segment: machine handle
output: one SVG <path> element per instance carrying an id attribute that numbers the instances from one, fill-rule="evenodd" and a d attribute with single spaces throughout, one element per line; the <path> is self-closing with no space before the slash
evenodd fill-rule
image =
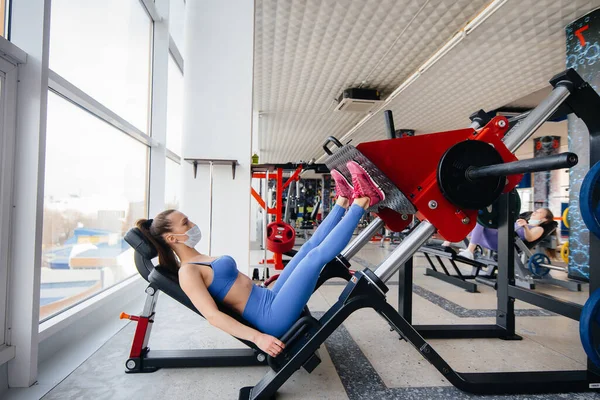
<path id="1" fill-rule="evenodd" d="M 572 167 L 578 163 L 578 156 L 574 153 L 566 152 L 560 154 L 506 163 L 492 165 L 481 167 L 470 167 L 465 173 L 467 179 L 474 180 L 487 177 L 496 177 L 527 173 L 560 169 Z"/>
<path id="2" fill-rule="evenodd" d="M 127 319 L 135 321 L 139 321 L 140 319 L 140 317 L 127 314 L 127 313 L 122 312 L 119 317 L 121 319 Z"/>
<path id="3" fill-rule="evenodd" d="M 332 143 L 336 145 L 339 148 L 343 147 L 342 143 L 336 138 L 333 136 L 329 136 L 326 140 L 323 146 L 324 151 L 329 155 L 332 155 L 333 153 L 328 147 L 330 143 Z"/>
<path id="4" fill-rule="evenodd" d="M 397 138 L 394 124 L 393 115 L 391 110 L 385 110 L 384 112 L 384 116 L 385 120 L 387 133 L 389 138 L 393 139 Z"/>

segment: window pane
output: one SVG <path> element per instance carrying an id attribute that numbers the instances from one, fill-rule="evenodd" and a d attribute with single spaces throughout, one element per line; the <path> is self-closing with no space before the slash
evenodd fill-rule
<path id="1" fill-rule="evenodd" d="M 0 347 L 5 343 L 5 329 L 7 297 L 7 285 L 8 277 L 7 270 L 8 266 L 7 247 L 6 243 L 0 243 Z M 10 211 L 10 204 L 5 204 L 0 200 L 0 232 L 5 232 L 9 230 L 8 222 L 5 217 Z M 4 110 L 5 96 L 3 91 L 5 75 L 0 70 L 0 115 L 4 116 Z M 4 179 L 8 178 L 7 172 L 0 169 L 0 199 L 5 198 L 5 193 L 10 196 L 10 193 L 6 193 L 7 189 Z M 0 143 L 4 143 L 5 127 L 1 125 L 5 122 L 0 118 Z M 4 165 L 3 152 L 0 147 L 0 165 Z"/>
<path id="2" fill-rule="evenodd" d="M 175 162 L 167 158 L 166 160 L 165 193 L 165 209 L 179 209 L 180 176 L 181 166 Z"/>
<path id="3" fill-rule="evenodd" d="M 185 0 L 171 0 L 170 3 L 169 15 L 170 13 L 169 22 L 169 27 L 170 33 L 180 52 L 183 52 L 184 46 L 184 27 L 185 5 Z"/>
<path id="4" fill-rule="evenodd" d="M 144 132 L 147 132 L 150 89 L 152 21 L 138 0 L 77 0 L 52 0 L 50 47 L 50 68 L 101 103 Z"/>
<path id="5" fill-rule="evenodd" d="M 48 99 L 48 105 L 44 202 L 40 318 L 42 319 L 61 311 L 86 298 L 133 275 L 136 271 L 133 260 L 133 250 L 123 241 L 123 236 L 136 220 L 147 216 L 148 148 L 125 134 L 60 97 L 50 91 Z"/>
<path id="6" fill-rule="evenodd" d="M 170 54 L 168 68 L 168 84 L 167 107 L 167 138 L 166 140 L 167 148 L 181 156 L 181 146 L 183 126 L 183 75 Z"/>

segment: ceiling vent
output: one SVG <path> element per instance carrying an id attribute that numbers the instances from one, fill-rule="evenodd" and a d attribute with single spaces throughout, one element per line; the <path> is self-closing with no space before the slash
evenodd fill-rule
<path id="1" fill-rule="evenodd" d="M 355 112 L 366 113 L 370 111 L 381 102 L 379 92 L 374 89 L 351 88 L 343 91 L 342 93 L 338 98 L 338 104 L 336 107 L 337 111 Z"/>

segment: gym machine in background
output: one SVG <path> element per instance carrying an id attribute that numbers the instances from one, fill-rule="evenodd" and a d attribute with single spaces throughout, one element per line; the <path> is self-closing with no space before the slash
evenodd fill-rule
<path id="1" fill-rule="evenodd" d="M 285 263 L 282 255 L 294 248 L 296 233 L 294 227 L 288 223 L 283 214 L 283 195 L 286 188 L 290 194 L 304 171 L 313 170 L 318 173 L 328 173 L 329 171 L 324 164 L 288 163 L 284 164 L 251 164 L 252 178 L 261 180 L 261 194 L 251 187 L 251 194 L 262 209 L 262 228 L 263 238 L 262 247 L 264 251 L 264 256 L 260 264 L 265 265 L 263 276 L 263 280 L 268 278 L 268 270 L 267 265 L 272 264 L 276 270 L 283 270 Z M 272 207 L 272 197 L 270 193 L 270 181 L 275 181 L 275 197 L 274 206 Z M 285 212 L 288 218 L 291 211 L 290 202 L 291 196 L 288 196 L 288 205 Z M 258 280 L 259 276 L 258 268 L 254 268 L 252 278 Z M 267 250 L 273 252 L 273 258 L 269 260 Z M 291 174 L 284 183 L 284 172 Z M 274 216 L 274 220 L 269 216 Z"/>
<path id="2" fill-rule="evenodd" d="M 346 174 L 345 163 L 350 159 L 358 160 L 387 195 L 378 212 L 380 222 L 395 230 L 401 230 L 409 224 L 409 214 L 416 214 L 421 221 L 375 270 L 357 271 L 345 288 L 336 303 L 318 320 L 307 329 L 299 340 L 287 342 L 284 351 L 269 365 L 275 365 L 256 386 L 241 388 L 240 399 L 256 399 L 269 398 L 299 369 L 350 314 L 361 308 L 371 308 L 381 315 L 400 336 L 409 343 L 453 385 L 467 392 L 483 394 L 543 393 L 581 392 L 600 388 L 600 371 L 592 356 L 600 341 L 600 330 L 591 322 L 597 320 L 598 302 L 594 303 L 587 320 L 581 306 L 514 286 L 513 216 L 506 193 L 515 187 L 520 178 L 517 174 L 531 170 L 522 162 L 517 162 L 513 153 L 555 112 L 574 113 L 589 127 L 591 166 L 600 161 L 600 96 L 573 70 L 567 70 L 549 81 L 554 88 L 551 94 L 507 135 L 508 123 L 504 117 L 496 117 L 477 132 L 472 128 L 436 134 L 436 141 L 418 136 L 358 144 L 356 148 L 328 139 L 325 146 L 330 156 L 325 164 Z M 477 217 L 477 210 L 489 205 L 500 196 L 499 231 L 498 314 L 494 325 L 412 325 L 412 256 L 437 231 L 450 241 L 461 241 L 472 229 Z M 585 370 L 478 373 L 458 373 L 426 342 L 425 338 L 487 338 L 520 339 L 515 333 L 514 299 L 522 300 L 572 319 L 590 322 L 587 333 L 593 347 L 588 353 L 590 360 Z M 399 306 L 397 311 L 386 301 L 387 281 L 399 272 Z M 591 238 L 590 264 L 600 263 L 600 236 Z M 600 293 L 600 275 L 590 269 L 590 294 Z M 568 164 L 537 159 L 548 168 L 565 168 Z M 334 153 L 326 147 L 331 143 L 340 144 Z M 566 160 L 572 165 L 574 155 L 569 153 Z M 418 159 L 405 155 L 420 154 Z M 426 146 L 428 152 L 418 152 Z M 479 150 L 486 156 L 481 158 Z"/>

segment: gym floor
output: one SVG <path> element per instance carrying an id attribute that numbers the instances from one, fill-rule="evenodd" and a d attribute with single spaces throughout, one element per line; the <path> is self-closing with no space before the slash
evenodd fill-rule
<path id="1" fill-rule="evenodd" d="M 600 398 L 600 395 L 589 393 L 575 394 L 510 396 L 477 396 L 464 393 L 453 387 L 410 345 L 400 340 L 395 332 L 391 332 L 388 324 L 372 310 L 360 310 L 351 316 L 328 340 L 320 352 L 323 361 L 311 375 L 301 369 L 279 390 L 279 399 L 434 399 L 441 398 L 468 399 L 483 397 L 487 399 L 508 398 L 533 399 L 577 399 Z M 268 370 L 264 367 L 193 369 L 163 369 L 151 374 L 125 374 L 123 369 L 136 325 L 129 322 L 123 329 L 63 381 L 45 396 L 43 400 L 160 398 L 173 399 L 237 399 L 239 387 L 255 385 Z M 429 340 L 431 344 L 455 370 L 466 372 L 557 370 L 584 369 L 586 358 L 579 339 L 578 323 L 527 304 L 517 301 L 517 333 L 523 337 L 523 341 L 505 341 L 494 339 L 454 340 Z M 495 290 L 479 284 L 480 293 L 473 294 L 431 277 L 424 276 L 426 261 L 421 255 L 415 258 L 413 310 L 415 324 L 443 324 L 494 323 Z M 218 348 L 244 347 L 238 341 L 209 326 L 204 320 L 163 294 L 159 299 L 156 318 L 149 347 L 159 349 Z M 330 281 L 315 293 L 308 304 L 313 314 L 325 311 L 335 302 L 343 287 L 342 282 Z M 368 244 L 353 260 L 354 268 L 373 267 L 385 258 L 394 247 L 387 244 L 382 248 L 377 244 Z M 583 292 L 575 293 L 560 288 L 544 287 L 537 289 L 549 294 L 583 304 L 587 297 L 587 284 Z M 393 305 L 397 305 L 397 279 L 392 278 L 387 300 Z M 258 261 L 263 254 L 254 250 L 251 261 Z"/>

